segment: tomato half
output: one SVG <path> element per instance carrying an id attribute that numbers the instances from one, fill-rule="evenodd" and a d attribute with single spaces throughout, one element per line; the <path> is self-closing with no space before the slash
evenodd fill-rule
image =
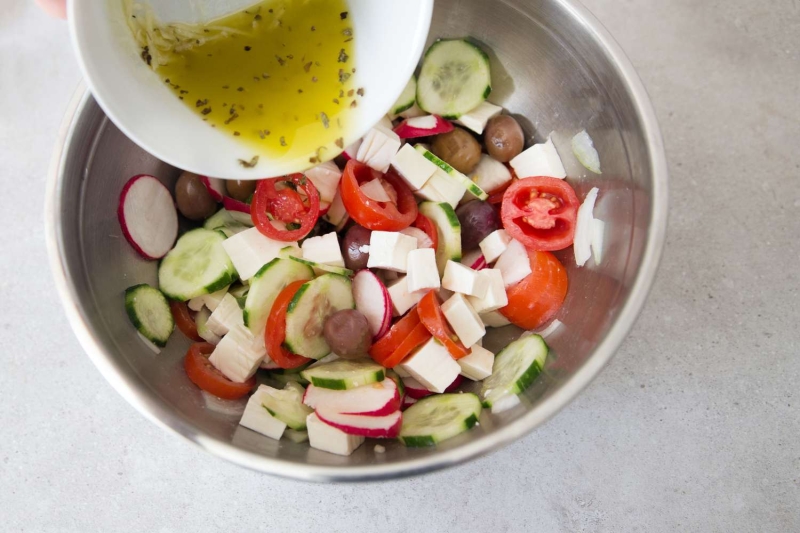
<path id="1" fill-rule="evenodd" d="M 429 218 L 419 212 L 413 226 L 425 232 L 426 234 L 432 242 L 432 248 L 437 251 L 438 247 L 438 231 Z"/>
<path id="2" fill-rule="evenodd" d="M 412 192 L 399 176 L 391 169 L 383 175 L 364 164 L 355 160 L 350 160 L 346 164 L 340 184 L 340 192 L 343 203 L 348 214 L 356 223 L 370 230 L 389 231 L 399 231 L 408 227 L 416 220 L 418 212 L 416 201 Z M 360 185 L 377 178 L 382 178 L 395 190 L 397 197 L 397 202 L 378 202 L 367 197 L 361 189 Z"/>
<path id="3" fill-rule="evenodd" d="M 214 350 L 215 346 L 209 343 L 194 343 L 189 349 L 184 359 L 184 369 L 190 380 L 201 389 L 220 398 L 234 400 L 242 397 L 250 393 L 256 383 L 255 375 L 243 383 L 238 383 L 230 380 L 209 362 L 209 356 Z"/>
<path id="4" fill-rule="evenodd" d="M 429 291 L 420 301 L 417 307 L 421 322 L 436 339 L 442 343 L 454 359 L 459 359 L 469 354 L 469 351 L 463 344 L 451 328 L 447 322 L 438 300 L 437 294 L 433 291 Z"/>
<path id="5" fill-rule="evenodd" d="M 392 368 L 401 363 L 414 349 L 430 339 L 431 335 L 421 323 L 416 307 L 410 310 L 401 320 L 394 324 L 390 330 L 370 348 L 369 353 L 373 360 L 387 368 Z"/>
<path id="6" fill-rule="evenodd" d="M 566 296 L 568 288 L 568 277 L 564 267 L 554 255 L 548 252 L 528 250 L 529 261 L 532 272 L 521 281 L 507 289 L 508 305 L 498 311 L 514 324 L 526 330 L 535 330 L 550 321 L 560 309 Z"/>
<path id="7" fill-rule="evenodd" d="M 196 323 L 192 318 L 186 303 L 177 301 L 170 300 L 169 303 L 173 318 L 179 330 L 189 339 L 198 342 L 205 342 L 198 334 Z"/>
<path id="8" fill-rule="evenodd" d="M 254 224 L 262 234 L 272 239 L 287 242 L 296 241 L 306 236 L 314 227 L 319 216 L 320 208 L 320 203 L 318 191 L 312 182 L 301 174 L 293 174 L 285 177 L 263 179 L 259 181 L 253 199 L 251 209 L 251 216 Z M 306 198 L 308 205 L 305 204 L 301 196 L 295 189 L 302 191 Z M 278 184 L 291 184 L 292 188 L 278 188 Z M 285 224 L 285 228 L 278 227 Z"/>
<path id="9" fill-rule="evenodd" d="M 561 250 L 571 245 L 573 241 L 578 208 L 580 203 L 572 187 L 563 180 L 550 177 L 530 177 L 514 182 L 504 193 L 501 211 L 501 216 L 504 227 L 508 234 L 519 241 L 529 250 L 550 251 Z"/>
<path id="10" fill-rule="evenodd" d="M 284 347 L 286 324 L 286 313 L 290 302 L 299 289 L 308 280 L 300 280 L 289 284 L 280 292 L 271 309 L 267 321 L 265 333 L 265 344 L 268 355 L 278 366 L 284 369 L 296 368 L 311 361 L 311 359 L 292 353 Z"/>

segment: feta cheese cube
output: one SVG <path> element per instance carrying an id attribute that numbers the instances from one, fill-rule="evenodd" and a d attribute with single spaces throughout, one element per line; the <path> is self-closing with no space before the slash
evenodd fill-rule
<path id="1" fill-rule="evenodd" d="M 476 343 L 471 349 L 470 353 L 466 356 L 456 361 L 461 368 L 461 375 L 471 380 L 478 381 L 485 379 L 491 375 L 494 361 L 494 354 Z"/>
<path id="2" fill-rule="evenodd" d="M 510 237 L 504 229 L 499 229 L 486 236 L 479 244 L 480 248 L 487 263 L 493 263 L 506 250 L 511 239 Z"/>
<path id="3" fill-rule="evenodd" d="M 534 176 L 548 176 L 563 179 L 566 177 L 566 172 L 554 145 L 551 138 L 548 138 L 547 142 L 540 144 L 536 144 L 521 153 L 511 160 L 510 164 L 517 176 L 521 179 Z"/>
<path id="4" fill-rule="evenodd" d="M 260 385 L 256 391 L 250 396 L 239 424 L 249 429 L 276 440 L 280 439 L 286 428 L 286 424 L 275 418 L 263 407 L 262 403 L 270 388 L 265 385 Z"/>
<path id="5" fill-rule="evenodd" d="M 187 302 L 187 305 L 191 310 L 199 312 L 203 307 L 206 307 L 213 312 L 221 302 L 228 290 L 228 287 L 215 292 L 193 298 Z"/>
<path id="6" fill-rule="evenodd" d="M 488 287 L 488 281 L 484 278 L 480 277 L 477 271 L 460 263 L 449 260 L 446 264 L 442 281 L 442 287 L 451 291 L 468 295 L 475 296 L 480 298 L 484 296 Z"/>
<path id="7" fill-rule="evenodd" d="M 351 454 L 364 442 L 365 438 L 360 436 L 349 435 L 338 429 L 323 422 L 315 413 L 310 413 L 306 420 L 309 443 L 312 448 L 327 452 L 346 456 Z"/>
<path id="8" fill-rule="evenodd" d="M 481 298 L 470 296 L 466 297 L 468 301 L 479 314 L 487 313 L 499 309 L 508 305 L 508 299 L 502 274 L 498 269 L 485 269 L 479 271 L 479 275 L 485 282 L 487 287 L 485 295 Z"/>
<path id="9" fill-rule="evenodd" d="M 477 312 L 462 294 L 457 293 L 442 304 L 441 308 L 448 322 L 465 347 L 469 348 L 476 344 L 486 333 L 485 327 Z"/>
<path id="10" fill-rule="evenodd" d="M 260 342 L 249 330 L 242 325 L 237 325 L 232 328 L 216 347 L 208 360 L 229 379 L 242 384 L 253 375 L 266 355 L 266 351 L 263 344 L 263 335 Z"/>
<path id="11" fill-rule="evenodd" d="M 522 280 L 532 272 L 527 252 L 524 246 L 520 242 L 515 239 L 511 239 L 506 250 L 498 259 L 494 268 L 501 272 L 505 287 L 508 287 Z"/>
<path id="12" fill-rule="evenodd" d="M 456 179 L 450 176 L 443 170 L 437 167 L 436 171 L 429 179 L 425 185 L 415 192 L 425 198 L 432 201 L 449 203 L 454 209 L 461 200 L 467 190 L 465 186 Z"/>
<path id="13" fill-rule="evenodd" d="M 405 144 L 395 155 L 392 160 L 392 165 L 401 177 L 409 186 L 413 191 L 417 191 L 424 186 L 431 176 L 438 170 L 437 166 L 427 159 L 409 144 Z"/>
<path id="14" fill-rule="evenodd" d="M 417 242 L 416 238 L 396 232 L 372 231 L 370 239 L 370 249 L 368 263 L 368 268 L 381 268 L 405 273 L 407 270 L 407 259 L 408 253 L 417 248 Z"/>
<path id="15" fill-rule="evenodd" d="M 425 386 L 428 390 L 442 394 L 450 384 L 455 380 L 461 369 L 457 362 L 453 359 L 445 347 L 432 337 L 399 366 L 412 377 Z"/>
<path id="16" fill-rule="evenodd" d="M 500 114 L 503 108 L 490 103 L 484 100 L 479 106 L 467 113 L 460 116 L 456 123 L 461 125 L 473 131 L 478 134 L 482 134 L 485 127 L 490 119 Z"/>
<path id="17" fill-rule="evenodd" d="M 404 314 L 421 300 L 424 295 L 424 292 L 413 293 L 408 290 L 407 277 L 405 276 L 386 288 L 389 294 L 392 302 L 393 310 L 393 316 L 400 316 Z"/>
<path id="18" fill-rule="evenodd" d="M 307 170 L 304 174 L 314 185 L 318 191 L 320 200 L 326 202 L 332 202 L 337 191 L 342 174 L 342 172 L 333 161 L 328 161 L 317 166 Z"/>
<path id="19" fill-rule="evenodd" d="M 391 130 L 384 127 L 377 126 L 370 130 L 365 137 L 357 153 L 356 159 L 381 172 L 387 171 L 395 154 L 399 151 L 402 143 L 399 137 Z"/>
<path id="20" fill-rule="evenodd" d="M 267 263 L 276 258 L 287 243 L 270 239 L 262 234 L 256 227 L 246 230 L 223 241 L 222 244 L 242 280 L 249 280 Z M 292 243 L 293 247 L 297 247 L 297 243 Z"/>
<path id="21" fill-rule="evenodd" d="M 408 255 L 407 260 L 407 268 L 408 272 L 407 279 L 408 291 L 413 292 L 429 289 L 439 289 L 441 284 L 436 263 L 435 250 L 429 248 L 412 250 Z"/>
<path id="22" fill-rule="evenodd" d="M 309 238 L 304 241 L 302 245 L 302 249 L 303 259 L 319 263 L 335 266 L 344 267 L 344 261 L 339 243 L 338 236 L 334 231 L 323 236 Z"/>
<path id="23" fill-rule="evenodd" d="M 486 154 L 482 154 L 479 162 L 475 169 L 469 174 L 469 178 L 479 187 L 488 193 L 496 190 L 510 182 L 512 179 L 511 171 L 503 164 Z"/>
<path id="24" fill-rule="evenodd" d="M 233 327 L 244 324 L 243 319 L 243 313 L 235 297 L 226 293 L 219 305 L 209 317 L 206 326 L 211 332 L 218 336 L 226 335 Z"/>
<path id="25" fill-rule="evenodd" d="M 511 322 L 503 316 L 500 312 L 496 311 L 488 311 L 490 312 L 481 313 L 480 316 L 486 327 L 490 327 L 495 328 L 503 327 L 511 324 Z"/>

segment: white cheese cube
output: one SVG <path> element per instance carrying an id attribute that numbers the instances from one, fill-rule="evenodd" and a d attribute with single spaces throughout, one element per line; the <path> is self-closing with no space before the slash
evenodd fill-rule
<path id="1" fill-rule="evenodd" d="M 389 294 L 392 302 L 393 310 L 393 316 L 400 316 L 404 314 L 421 300 L 425 292 L 413 293 L 408 290 L 407 277 L 405 276 L 386 288 Z"/>
<path id="2" fill-rule="evenodd" d="M 476 344 L 486 333 L 485 327 L 477 312 L 462 294 L 456 293 L 443 303 L 441 308 L 448 322 L 465 347 L 469 348 Z"/>
<path id="3" fill-rule="evenodd" d="M 187 302 L 189 309 L 196 311 L 200 311 L 204 306 L 214 312 L 228 291 L 228 287 L 225 288 L 210 294 L 203 295 L 192 299 Z"/>
<path id="4" fill-rule="evenodd" d="M 408 255 L 407 260 L 407 268 L 408 272 L 407 279 L 408 291 L 413 292 L 430 289 L 439 289 L 441 284 L 434 250 L 430 248 L 412 250 Z"/>
<path id="5" fill-rule="evenodd" d="M 315 413 L 310 413 L 306 420 L 309 443 L 312 448 L 327 452 L 346 456 L 351 454 L 364 442 L 365 438 L 360 436 L 349 435 L 338 429 L 323 422 Z"/>
<path id="6" fill-rule="evenodd" d="M 485 127 L 490 119 L 500 114 L 503 108 L 490 103 L 484 100 L 479 106 L 467 113 L 460 116 L 456 123 L 461 125 L 473 131 L 478 134 L 482 134 Z"/>
<path id="7" fill-rule="evenodd" d="M 399 150 L 402 143 L 399 137 L 392 131 L 383 127 L 378 126 L 370 130 L 365 137 L 356 157 L 357 160 L 366 164 L 372 168 L 381 172 L 386 172 L 391 164 L 392 159 Z"/>
<path id="8" fill-rule="evenodd" d="M 223 241 L 222 244 L 242 280 L 249 280 L 257 273 L 260 268 L 278 256 L 281 249 L 287 246 L 286 242 L 273 240 L 263 235 L 256 227 L 246 230 Z M 293 247 L 297 247 L 297 243 L 292 243 Z"/>
<path id="9" fill-rule="evenodd" d="M 494 361 L 494 354 L 476 343 L 471 349 L 470 354 L 456 361 L 461 368 L 461 375 L 471 380 L 478 381 L 485 379 L 491 375 Z"/>
<path id="10" fill-rule="evenodd" d="M 507 319 L 498 311 L 488 311 L 490 312 L 481 313 L 480 315 L 483 322 L 486 327 L 490 327 L 495 328 L 503 327 L 511 324 L 511 322 Z"/>
<path id="11" fill-rule="evenodd" d="M 344 261 L 339 243 L 338 236 L 334 231 L 323 236 L 309 238 L 304 241 L 302 245 L 302 249 L 303 259 L 319 263 L 335 266 L 344 267 Z"/>
<path id="12" fill-rule="evenodd" d="M 395 155 L 392 160 L 392 165 L 401 177 L 409 186 L 413 191 L 417 191 L 424 186 L 431 176 L 438 170 L 437 166 L 423 156 L 409 144 L 405 144 Z"/>
<path id="13" fill-rule="evenodd" d="M 322 217 L 338 228 L 343 226 L 348 221 L 349 217 L 338 190 L 337 191 L 327 213 Z"/>
<path id="14" fill-rule="evenodd" d="M 501 272 L 505 287 L 513 285 L 522 280 L 532 272 L 527 252 L 524 246 L 520 242 L 515 239 L 511 239 L 505 252 L 499 258 L 496 263 L 494 268 Z"/>
<path id="15" fill-rule="evenodd" d="M 546 143 L 538 144 L 532 146 L 518 155 L 509 162 L 519 179 L 536 176 L 547 176 L 562 179 L 566 178 L 566 172 L 554 145 L 550 137 Z"/>
<path id="16" fill-rule="evenodd" d="M 396 232 L 372 231 L 370 239 L 370 249 L 368 263 L 368 268 L 381 268 L 405 273 L 407 270 L 407 257 L 409 252 L 417 248 L 417 242 L 416 238 Z"/>
<path id="17" fill-rule="evenodd" d="M 262 403 L 270 388 L 265 385 L 260 385 L 256 391 L 250 396 L 239 424 L 249 429 L 276 440 L 280 439 L 286 428 L 286 424 L 275 418 L 263 407 Z"/>
<path id="18" fill-rule="evenodd" d="M 459 263 L 449 260 L 446 264 L 442 281 L 442 287 L 454 292 L 479 297 L 484 297 L 488 286 L 488 281 L 484 278 L 480 277 L 478 271 Z"/>
<path id="19" fill-rule="evenodd" d="M 432 201 L 449 203 L 454 209 L 461 200 L 467 190 L 465 186 L 458 180 L 448 175 L 444 170 L 437 168 L 436 172 L 431 176 L 425 185 L 416 192 L 425 198 Z"/>
<path id="20" fill-rule="evenodd" d="M 442 394 L 450 384 L 455 380 L 461 369 L 457 362 L 453 359 L 445 347 L 433 338 L 431 338 L 402 363 L 398 365 L 412 377 L 425 386 L 428 390 Z"/>
<path id="21" fill-rule="evenodd" d="M 485 269 L 479 271 L 479 275 L 485 282 L 487 287 L 485 295 L 481 298 L 470 296 L 466 297 L 468 301 L 479 314 L 487 313 L 499 309 L 508 305 L 508 299 L 502 274 L 498 269 Z"/>
<path id="22" fill-rule="evenodd" d="M 486 236 L 479 244 L 480 248 L 487 263 L 492 263 L 499 258 L 502 253 L 505 252 L 511 239 L 510 237 L 504 229 L 499 229 Z"/>
<path id="23" fill-rule="evenodd" d="M 475 169 L 469 175 L 470 179 L 485 192 L 490 193 L 498 189 L 511 181 L 512 177 L 510 170 L 503 164 L 486 154 L 482 154 L 479 162 Z"/>
<path id="24" fill-rule="evenodd" d="M 229 379 L 238 383 L 243 383 L 255 373 L 266 354 L 262 338 L 261 342 L 246 328 L 242 325 L 237 325 L 232 328 L 216 347 L 208 360 Z"/>
<path id="25" fill-rule="evenodd" d="M 320 200 L 326 202 L 332 202 L 337 191 L 342 174 L 342 172 L 333 161 L 328 161 L 317 166 L 307 170 L 304 174 L 314 185 L 318 191 Z"/>
<path id="26" fill-rule="evenodd" d="M 209 317 L 206 326 L 211 332 L 218 336 L 226 335 L 233 327 L 244 324 L 243 319 L 243 313 L 235 297 L 226 293 L 219 305 Z"/>
<path id="27" fill-rule="evenodd" d="M 364 139 L 360 138 L 355 141 L 346 147 L 343 152 L 344 156 L 347 160 L 356 159 L 357 154 Z"/>

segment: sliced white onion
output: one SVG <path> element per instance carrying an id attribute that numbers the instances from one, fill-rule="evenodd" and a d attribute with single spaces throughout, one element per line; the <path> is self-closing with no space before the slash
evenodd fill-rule
<path id="1" fill-rule="evenodd" d="M 573 247 L 576 263 L 581 268 L 591 256 L 591 247 L 593 232 L 593 211 L 599 190 L 595 187 L 590 190 L 582 204 L 578 210 Z"/>
<path id="2" fill-rule="evenodd" d="M 556 319 L 551 322 L 546 328 L 538 332 L 537 334 L 546 339 L 549 336 L 556 332 L 563 324 L 562 322 Z"/>
<path id="3" fill-rule="evenodd" d="M 595 264 L 598 265 L 601 263 L 603 250 L 602 250 L 604 242 L 605 223 L 601 220 L 597 219 L 593 219 L 591 245 Z"/>
<path id="4" fill-rule="evenodd" d="M 578 161 L 586 168 L 592 172 L 602 174 L 600 167 L 600 162 L 598 153 L 594 147 L 593 141 L 585 129 L 572 138 L 572 147 L 573 153 Z"/>
<path id="5" fill-rule="evenodd" d="M 378 202 L 389 202 L 392 200 L 381 183 L 379 178 L 377 178 L 361 185 L 361 191 L 369 198 Z"/>

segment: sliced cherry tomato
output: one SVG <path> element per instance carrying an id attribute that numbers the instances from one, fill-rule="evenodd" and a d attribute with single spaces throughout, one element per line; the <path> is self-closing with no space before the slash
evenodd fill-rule
<path id="1" fill-rule="evenodd" d="M 313 183 L 301 174 L 293 174 L 288 176 L 276 178 L 270 178 L 259 181 L 253 199 L 251 210 L 252 221 L 262 234 L 272 239 L 287 242 L 296 241 L 306 236 L 314 227 L 319 216 L 320 208 L 319 194 Z M 307 199 L 308 205 L 304 203 L 299 193 L 291 188 L 276 188 L 280 183 L 291 183 L 296 188 L 303 192 Z M 286 225 L 285 229 L 278 227 L 282 223 Z"/>
<path id="2" fill-rule="evenodd" d="M 550 321 L 560 309 L 566 296 L 568 288 L 568 277 L 564 267 L 552 253 L 528 250 L 529 261 L 532 272 L 521 281 L 507 289 L 508 305 L 498 311 L 514 324 L 526 330 L 535 330 Z"/>
<path id="3" fill-rule="evenodd" d="M 340 184 L 340 194 L 347 213 L 360 225 L 370 230 L 389 231 L 399 231 L 408 227 L 414 222 L 418 214 L 417 205 L 412 192 L 397 174 L 392 170 L 383 175 L 364 164 L 355 160 L 349 160 L 346 166 Z M 367 197 L 360 188 L 361 184 L 381 177 L 393 188 L 397 196 L 397 202 L 378 202 Z"/>
<path id="4" fill-rule="evenodd" d="M 370 356 L 378 363 L 387 368 L 392 368 L 401 363 L 414 349 L 430 339 L 431 335 L 421 323 L 416 307 L 410 310 L 403 318 L 393 325 L 391 329 L 372 346 L 369 351 Z"/>
<path id="5" fill-rule="evenodd" d="M 580 203 L 572 187 L 563 180 L 550 177 L 529 177 L 515 182 L 504 192 L 501 214 L 504 227 L 510 236 L 518 240 L 529 250 L 552 251 L 564 249 L 573 243 L 577 213 Z"/>
<path id="6" fill-rule="evenodd" d="M 189 379 L 201 389 L 220 398 L 234 400 L 242 397 L 250 393 L 256 383 L 255 375 L 243 383 L 238 383 L 229 379 L 210 363 L 209 356 L 214 350 L 215 346 L 209 343 L 202 342 L 193 344 L 188 350 L 184 360 L 184 368 Z"/>
<path id="7" fill-rule="evenodd" d="M 186 303 L 177 301 L 170 300 L 169 303 L 173 318 L 179 330 L 189 339 L 198 342 L 205 342 L 198 334 L 196 323 L 192 318 Z"/>
<path id="8" fill-rule="evenodd" d="M 438 231 L 429 218 L 419 212 L 413 226 L 425 232 L 433 244 L 432 247 L 435 251 L 438 249 Z"/>
<path id="9" fill-rule="evenodd" d="M 420 301 L 417 307 L 421 322 L 435 338 L 442 343 L 454 359 L 459 359 L 469 354 L 469 350 L 462 343 L 447 322 L 435 292 L 430 290 Z"/>
<path id="10" fill-rule="evenodd" d="M 301 280 L 289 284 L 281 291 L 273 304 L 268 317 L 265 333 L 265 344 L 268 355 L 279 367 L 286 369 L 296 368 L 310 361 L 308 358 L 294 354 L 284 347 L 286 323 L 286 314 L 288 306 L 297 291 L 308 280 Z"/>

